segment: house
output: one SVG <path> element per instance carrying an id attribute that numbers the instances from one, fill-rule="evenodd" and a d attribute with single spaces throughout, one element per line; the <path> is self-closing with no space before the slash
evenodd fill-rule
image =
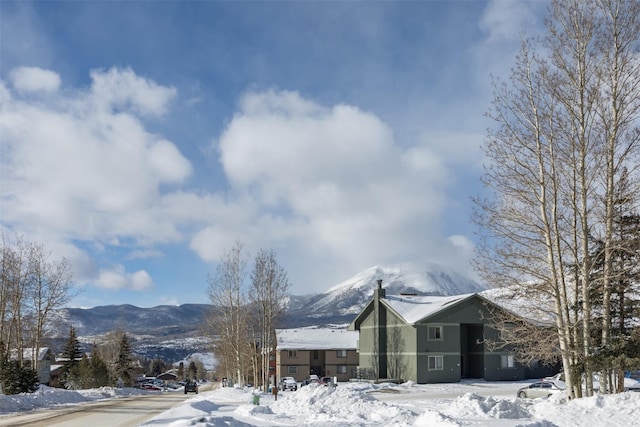
<path id="1" fill-rule="evenodd" d="M 24 348 L 22 354 L 22 359 L 26 364 L 28 366 L 35 366 L 40 384 L 49 384 L 51 365 L 54 360 L 54 356 L 49 347 L 43 347 L 36 351 L 36 348 Z M 19 354 L 13 349 L 10 354 L 10 359 L 17 360 Z"/>
<path id="2" fill-rule="evenodd" d="M 420 384 L 431 383 L 457 382 L 464 378 L 484 379 L 489 381 L 540 378 L 554 373 L 553 368 L 540 365 L 524 366 L 515 361 L 514 353 L 507 348 L 491 352 L 485 344 L 485 338 L 499 339 L 499 334 L 492 326 L 488 305 L 499 306 L 478 294 L 447 296 L 386 295 L 380 280 L 373 298 L 349 325 L 348 330 L 359 332 L 360 377 L 372 379 L 392 379 L 406 381 L 410 380 Z"/>
<path id="3" fill-rule="evenodd" d="M 308 378 L 312 374 L 336 377 L 338 381 L 346 381 L 355 377 L 359 361 L 356 349 L 357 345 L 358 333 L 353 331 L 348 331 L 344 328 L 329 328 L 308 327 L 293 329 L 280 329 L 276 330 L 277 345 L 276 350 L 276 375 L 278 380 L 289 375 L 299 382 Z"/>

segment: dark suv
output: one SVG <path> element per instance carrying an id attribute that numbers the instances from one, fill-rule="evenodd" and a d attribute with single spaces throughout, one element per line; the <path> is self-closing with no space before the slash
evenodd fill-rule
<path id="1" fill-rule="evenodd" d="M 189 392 L 195 392 L 197 395 L 198 393 L 198 386 L 196 381 L 191 380 L 187 380 L 185 383 L 184 388 L 184 394 L 186 394 Z"/>

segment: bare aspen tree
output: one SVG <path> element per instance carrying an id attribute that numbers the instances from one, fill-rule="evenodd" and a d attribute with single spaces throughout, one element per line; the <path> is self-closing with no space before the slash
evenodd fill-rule
<path id="1" fill-rule="evenodd" d="M 46 331 L 45 329 L 54 311 L 64 308 L 75 294 L 73 287 L 71 267 L 68 261 L 64 258 L 58 261 L 50 261 L 51 254 L 46 251 L 42 245 L 31 244 L 28 253 L 28 271 L 27 280 L 29 284 L 28 289 L 29 293 L 26 297 L 27 312 L 31 315 L 30 319 L 32 333 L 30 346 L 32 350 L 32 360 L 36 360 L 43 343 Z"/>
<path id="2" fill-rule="evenodd" d="M 603 59 L 598 70 L 602 83 L 597 113 L 599 120 L 602 124 L 606 166 L 602 184 L 605 189 L 604 199 L 603 220 L 604 226 L 602 232 L 604 244 L 604 273 L 602 278 L 603 306 L 601 348 L 609 347 L 611 324 L 611 302 L 612 284 L 619 273 L 614 267 L 614 254 L 619 251 L 614 241 L 614 232 L 617 200 L 615 196 L 617 182 L 629 174 L 630 166 L 632 175 L 637 173 L 639 161 L 637 156 L 640 137 L 638 130 L 638 119 L 640 115 L 640 36 L 640 4 L 636 1 L 629 4 L 618 1 L 601 1 L 602 14 L 602 30 L 597 34 L 596 45 Z M 600 386 L 602 391 L 612 391 L 608 379 L 611 375 L 603 375 Z M 637 186 L 635 191 L 628 192 L 628 196 L 637 194 Z"/>
<path id="3" fill-rule="evenodd" d="M 216 345 L 215 350 L 219 357 L 224 360 L 224 365 L 231 376 L 235 377 L 237 383 L 244 384 L 247 376 L 247 370 L 250 365 L 251 355 L 255 350 L 248 332 L 248 301 L 247 292 L 248 260 L 243 251 L 243 245 L 237 241 L 233 248 L 224 254 L 216 269 L 216 274 L 208 279 L 209 284 L 208 291 L 211 304 L 215 307 L 207 322 L 215 338 Z"/>
<path id="4" fill-rule="evenodd" d="M 581 377 L 584 373 L 587 396 L 593 392 L 592 378 L 594 354 L 593 332 L 602 327 L 602 342 L 606 346 L 610 326 L 611 254 L 611 237 L 614 188 L 622 167 L 630 164 L 637 167 L 639 81 L 638 64 L 638 45 L 640 34 L 638 23 L 638 2 L 633 0 L 557 0 L 552 2 L 547 23 L 548 35 L 539 45 L 532 41 L 524 41 L 508 83 L 495 84 L 493 108 L 488 114 L 499 125 L 490 131 L 484 149 L 491 162 L 482 180 L 496 198 L 476 201 L 476 220 L 483 230 L 483 238 L 479 246 L 480 268 L 488 283 L 512 287 L 513 296 L 529 302 L 532 319 L 553 322 L 560 356 L 564 367 L 571 396 L 582 396 Z M 603 308 L 607 313 L 602 318 L 603 325 L 597 325 L 592 315 L 593 290 L 598 285 L 593 281 L 595 237 L 599 234 L 604 236 L 605 268 L 602 278 Z"/>
<path id="5" fill-rule="evenodd" d="M 257 343 L 261 350 L 260 365 L 261 376 L 260 383 L 266 392 L 269 384 L 269 358 L 275 349 L 276 343 L 275 330 L 278 325 L 278 321 L 284 313 L 290 286 L 286 271 L 279 265 L 275 252 L 262 249 L 258 253 L 255 258 L 254 266 L 251 277 L 251 289 L 250 296 L 251 304 L 256 320 Z"/>

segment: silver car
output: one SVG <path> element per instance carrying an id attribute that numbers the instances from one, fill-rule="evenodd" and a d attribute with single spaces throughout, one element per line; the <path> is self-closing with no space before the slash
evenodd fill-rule
<path id="1" fill-rule="evenodd" d="M 538 381 L 533 383 L 526 387 L 519 389 L 517 393 L 517 397 L 522 398 L 528 398 L 532 399 L 537 398 L 546 398 L 551 396 L 551 395 L 563 392 L 566 389 L 558 383 L 554 381 Z"/>

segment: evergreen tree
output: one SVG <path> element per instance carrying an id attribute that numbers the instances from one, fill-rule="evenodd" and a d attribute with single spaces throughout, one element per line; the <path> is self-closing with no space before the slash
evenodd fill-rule
<path id="1" fill-rule="evenodd" d="M 100 355 L 96 350 L 95 346 L 92 352 L 91 363 L 91 370 L 93 382 L 91 386 L 93 388 L 107 386 L 109 382 L 109 376 L 108 369 L 107 365 Z"/>
<path id="2" fill-rule="evenodd" d="M 24 366 L 17 360 L 9 361 L 4 364 L 5 368 L 4 373 L 4 390 L 5 394 L 33 393 L 39 388 L 39 380 L 37 372 L 32 368 L 28 366 Z"/>
<path id="3" fill-rule="evenodd" d="M 115 374 L 117 379 L 120 379 L 125 386 L 133 386 L 133 361 L 131 348 L 129 340 L 126 334 L 123 334 L 120 343 L 117 357 L 115 363 Z"/>
<path id="4" fill-rule="evenodd" d="M 81 359 L 77 366 L 77 377 L 75 383 L 76 388 L 80 389 L 93 388 L 93 374 L 91 368 L 89 357 L 85 354 L 83 354 Z"/>
<path id="5" fill-rule="evenodd" d="M 149 371 L 150 375 L 156 377 L 166 371 L 166 365 L 161 359 L 157 358 L 153 360 L 152 360 L 150 364 L 150 368 Z"/>
<path id="6" fill-rule="evenodd" d="M 617 183 L 614 201 L 614 206 L 611 260 L 610 301 L 608 305 L 609 319 L 609 338 L 606 344 L 601 341 L 602 327 L 594 330 L 594 362 L 600 371 L 615 372 L 617 379 L 607 391 L 622 391 L 624 370 L 640 369 L 640 338 L 630 323 L 640 314 L 640 250 L 640 214 L 636 212 L 637 198 L 633 183 L 625 169 Z M 600 313 L 604 311 L 602 278 L 605 270 L 604 243 L 601 239 L 596 241 L 592 255 L 594 268 L 593 281 L 599 286 L 594 286 L 591 292 L 594 305 Z M 602 392 L 605 381 L 601 381 L 600 388 Z M 611 378 L 606 378 L 607 385 Z M 598 322 L 604 326 L 606 322 Z M 600 320 L 601 316 L 595 318 Z"/>
<path id="7" fill-rule="evenodd" d="M 182 360 L 179 364 L 178 373 L 178 378 L 183 379 L 185 379 L 184 364 L 184 363 Z"/>
<path id="8" fill-rule="evenodd" d="M 65 360 L 63 364 L 63 383 L 66 389 L 76 389 L 80 388 L 80 374 L 78 368 L 79 363 L 82 357 L 82 353 L 75 329 L 76 328 L 70 327 L 70 333 L 63 349 L 63 356 Z"/>
<path id="9" fill-rule="evenodd" d="M 189 364 L 188 373 L 188 375 L 189 379 L 196 380 L 197 378 L 197 366 L 195 362 L 196 361 L 191 360 Z"/>

